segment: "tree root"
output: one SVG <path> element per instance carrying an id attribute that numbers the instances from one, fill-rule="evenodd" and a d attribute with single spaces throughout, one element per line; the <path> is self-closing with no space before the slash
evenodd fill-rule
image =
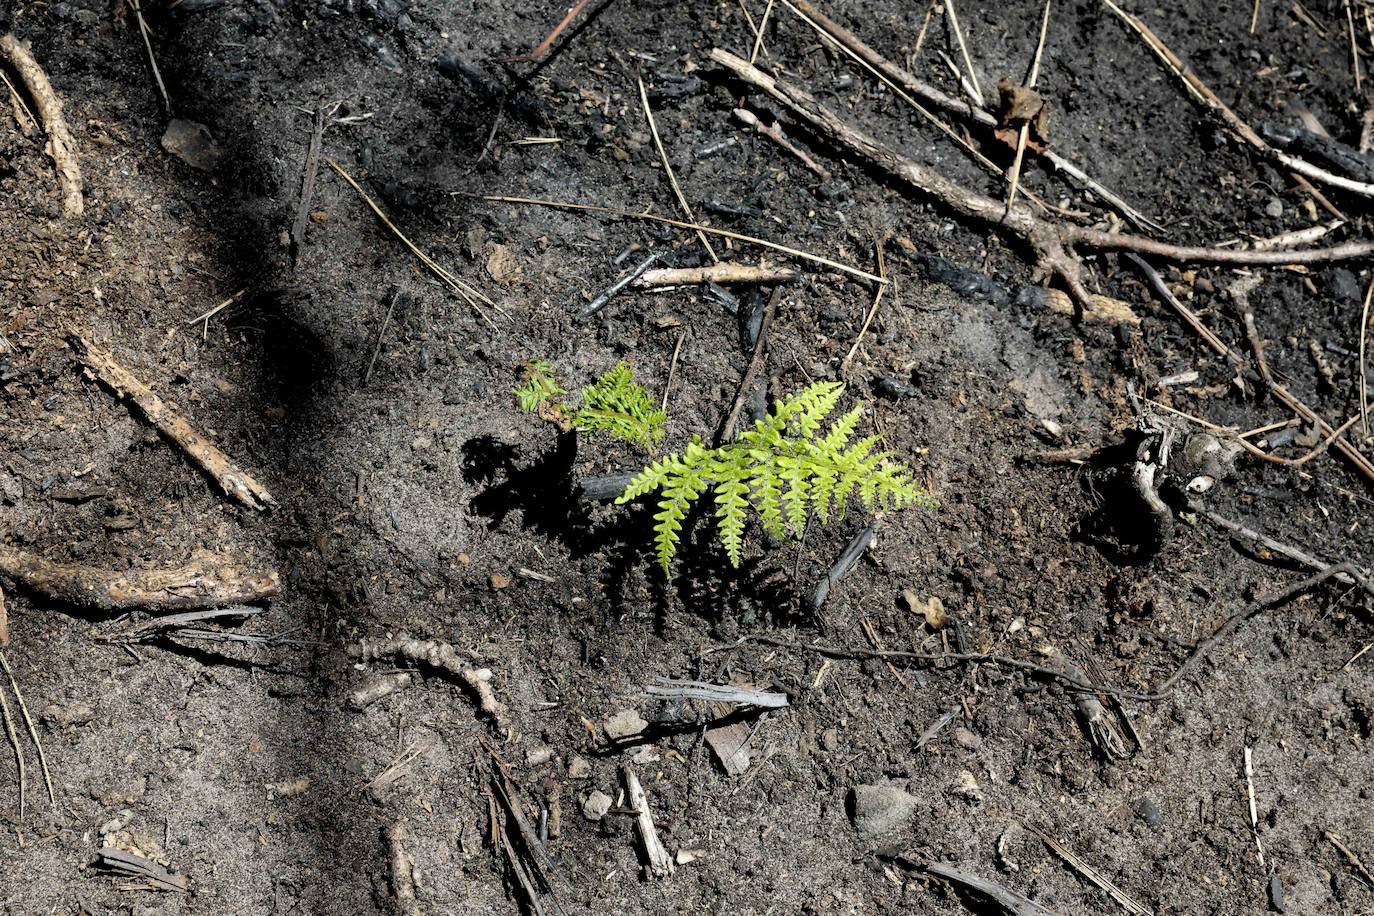
<path id="1" fill-rule="evenodd" d="M 202 552 L 187 565 L 174 568 L 117 572 L 88 566 L 59 564 L 11 547 L 0 545 L 0 575 L 46 598 L 69 605 L 105 611 L 140 609 L 149 610 L 203 608 L 258 602 L 280 593 L 280 582 L 275 570 L 264 575 L 248 572 L 217 555 Z"/>
<path id="2" fill-rule="evenodd" d="M 80 216 L 83 212 L 82 178 L 75 141 L 62 115 L 62 105 L 46 75 L 27 48 L 12 34 L 0 35 L 0 55 L 13 69 L 33 100 L 38 118 L 48 136 L 46 150 L 55 165 L 62 193 L 64 215 L 70 217 Z"/>
<path id="3" fill-rule="evenodd" d="M 501 725 L 505 722 L 505 708 L 496 698 L 491 685 L 492 673 L 490 669 L 469 667 L 450 644 L 435 640 L 422 640 L 402 637 L 394 639 L 364 639 L 348 647 L 348 655 L 363 662 L 385 658 L 399 658 L 415 664 L 421 664 L 463 681 L 477 697 L 481 711 Z"/>

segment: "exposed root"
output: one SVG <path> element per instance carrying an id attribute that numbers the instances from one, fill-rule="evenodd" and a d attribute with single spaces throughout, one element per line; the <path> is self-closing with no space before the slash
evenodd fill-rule
<path id="1" fill-rule="evenodd" d="M 46 150 L 55 165 L 62 193 L 64 215 L 71 217 L 80 216 L 84 211 L 83 185 L 76 143 L 62 115 L 62 106 L 45 73 L 24 44 L 11 34 L 0 36 L 0 55 L 13 69 L 34 102 L 38 117 L 48 137 Z"/>
<path id="2" fill-rule="evenodd" d="M 275 504 L 273 498 L 263 485 L 241 469 L 221 450 L 200 433 L 171 405 L 161 399 L 145 384 L 117 362 L 109 352 L 93 344 L 77 333 L 69 333 L 69 341 L 74 351 L 92 374 L 115 392 L 120 397 L 133 403 L 151 424 L 176 444 L 230 496 L 249 508 L 260 510 Z"/>
<path id="3" fill-rule="evenodd" d="M 0 575 L 54 601 L 69 605 L 107 611 L 137 608 L 149 610 L 168 609 L 205 608 L 258 602 L 278 594 L 281 584 L 275 571 L 264 574 L 250 573 L 219 556 L 203 553 L 187 565 L 175 568 L 118 572 L 94 567 L 56 563 L 15 548 L 0 545 Z"/>
<path id="4" fill-rule="evenodd" d="M 492 672 L 486 668 L 473 668 L 467 665 L 450 644 L 435 640 L 422 640 L 402 637 L 394 639 L 364 639 L 348 647 L 348 655 L 364 662 L 385 658 L 399 658 L 415 664 L 422 664 L 463 681 L 478 698 L 481 711 L 501 725 L 505 720 L 505 708 L 496 698 L 491 686 Z"/>

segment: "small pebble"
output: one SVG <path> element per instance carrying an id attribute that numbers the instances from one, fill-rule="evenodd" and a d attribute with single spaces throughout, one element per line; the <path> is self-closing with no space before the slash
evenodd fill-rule
<path id="1" fill-rule="evenodd" d="M 906 823 L 915 810 L 916 799 L 898 787 L 890 785 L 860 785 L 850 791 L 851 819 L 860 834 L 875 836 L 887 833 Z"/>
<path id="2" fill-rule="evenodd" d="M 1270 874 L 1268 885 L 1268 900 L 1270 911 L 1278 913 L 1285 913 L 1285 908 L 1283 886 L 1281 879 L 1277 873 Z"/>
<path id="3" fill-rule="evenodd" d="M 606 735 L 613 741 L 640 734 L 646 728 L 648 723 L 634 710 L 624 710 L 605 718 L 603 724 Z"/>
<path id="4" fill-rule="evenodd" d="M 599 790 L 593 790 L 584 802 L 582 808 L 584 816 L 589 820 L 595 822 L 601 820 L 609 810 L 612 804 L 612 798 Z"/>
<path id="5" fill-rule="evenodd" d="M 974 751 L 978 749 L 981 745 L 981 738 L 966 728 L 961 726 L 952 729 L 951 736 L 956 743 L 967 750 Z"/>
<path id="6" fill-rule="evenodd" d="M 504 574 L 496 573 L 489 576 L 489 582 L 492 589 L 499 590 L 504 589 L 510 586 L 512 581 L 510 577 Z"/>
<path id="7" fill-rule="evenodd" d="M 1276 198 L 1268 200 L 1264 208 L 1265 215 L 1272 218 L 1277 218 L 1283 216 L 1283 205 L 1281 201 Z"/>
<path id="8" fill-rule="evenodd" d="M 1152 829 L 1159 830 L 1162 824 L 1162 814 L 1156 802 L 1151 798 L 1142 796 L 1133 803 L 1133 808 L 1136 814 Z"/>
<path id="9" fill-rule="evenodd" d="M 591 774 L 591 767 L 587 760 L 579 756 L 575 756 L 569 761 L 568 768 L 568 777 L 571 779 L 583 779 L 588 778 Z"/>

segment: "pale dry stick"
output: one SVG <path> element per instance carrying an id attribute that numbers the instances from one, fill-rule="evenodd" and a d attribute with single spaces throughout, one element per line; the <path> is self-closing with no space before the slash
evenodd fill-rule
<path id="1" fill-rule="evenodd" d="M 847 375 L 853 360 L 877 312 L 887 285 L 880 285 L 876 289 L 871 306 L 868 311 L 859 333 L 855 341 L 841 363 L 840 370 L 841 377 Z M 875 239 L 876 260 L 878 273 L 882 277 L 887 277 L 883 244 L 881 239 Z"/>
<path id="2" fill-rule="evenodd" d="M 1141 270 L 1154 293 L 1172 307 L 1187 324 L 1216 352 L 1228 360 L 1241 372 L 1251 372 L 1251 366 L 1246 358 L 1223 341 L 1172 293 L 1157 272 L 1146 261 L 1129 252 L 1126 257 Z M 1276 399 L 1320 430 L 1323 435 L 1331 439 L 1331 445 L 1370 481 L 1374 483 L 1374 463 L 1347 440 L 1334 436 L 1335 428 L 1281 384 L 1275 384 L 1269 389 Z"/>
<path id="3" fill-rule="evenodd" d="M 930 21 L 939 4 L 939 0 L 931 0 L 927 5 L 925 14 L 911 53 L 908 57 L 908 66 L 912 66 L 916 58 L 922 49 Z"/>
<path id="4" fill-rule="evenodd" d="M 2 69 L 0 71 L 0 79 L 9 91 L 21 133 L 27 137 L 34 131 L 39 130 L 39 124 L 35 116 Z"/>
<path id="5" fill-rule="evenodd" d="M 1298 175 L 1348 192 L 1368 197 L 1374 196 L 1374 184 L 1354 180 L 1330 172 L 1273 147 L 1247 124 L 1208 87 L 1203 83 L 1196 73 L 1171 51 L 1140 18 L 1125 11 L 1111 0 L 1101 1 L 1136 32 L 1177 77 L 1182 80 L 1189 93 L 1209 112 L 1215 116 L 1237 137 L 1267 157 L 1279 163 Z"/>
<path id="6" fill-rule="evenodd" d="M 773 141 L 782 148 L 793 155 L 824 182 L 829 182 L 832 176 L 828 170 L 818 163 L 803 149 L 791 141 L 784 132 L 780 123 L 775 121 L 770 125 L 764 125 L 752 111 L 744 108 L 737 108 L 732 112 L 736 119 Z"/>
<path id="7" fill-rule="evenodd" d="M 1300 549 L 1276 540 L 1258 531 L 1238 522 L 1228 519 L 1211 510 L 1201 509 L 1198 514 L 1237 537 L 1246 539 L 1274 553 L 1278 554 L 1312 570 L 1320 570 L 1332 565 Z M 1334 578 L 1342 583 L 1357 585 L 1374 598 L 1374 583 L 1358 569 L 1353 575 L 1337 574 Z"/>
<path id="8" fill-rule="evenodd" d="M 638 288 L 701 285 L 709 283 L 724 284 L 748 284 L 765 285 L 794 282 L 801 279 L 802 273 L 796 269 L 769 265 L 756 265 L 733 262 L 720 262 L 709 266 L 689 268 L 656 268 L 648 270 L 632 281 L 631 286 Z"/>
<path id="9" fill-rule="evenodd" d="M 936 116 L 908 94 L 905 89 L 887 78 L 844 42 L 822 27 L 818 20 L 823 18 L 801 0 L 795 3 L 790 0 L 784 0 L 785 4 L 800 18 L 809 25 L 821 36 L 835 42 L 840 50 L 868 69 L 925 119 L 971 156 L 981 166 L 1001 181 L 1009 179 L 1007 173 L 950 126 Z M 1035 206 L 1047 211 L 1060 209 L 1051 206 L 1029 191 L 1023 189 L 1023 193 Z M 985 114 L 982 109 L 975 108 L 968 103 L 958 103 L 969 110 Z M 783 145 L 800 156 L 799 152 L 788 143 Z M 781 135 L 781 129 L 776 123 L 772 129 Z"/>
<path id="10" fill-rule="evenodd" d="M 763 36 L 768 22 L 773 10 L 774 0 L 768 0 L 763 14 L 760 20 L 756 33 L 755 41 L 753 45 L 749 59 L 752 65 L 756 62 L 763 45 Z"/>
<path id="11" fill-rule="evenodd" d="M 1257 240 L 1251 243 L 1252 248 L 1258 250 L 1270 250 L 1287 248 L 1314 243 L 1345 224 L 1343 220 L 1336 219 L 1324 224 L 1318 224 L 1307 228 L 1283 233 L 1267 238 Z"/>
<path id="12" fill-rule="evenodd" d="M 822 13 L 806 0 L 784 0 L 787 6 L 817 32 L 833 41 L 848 55 L 917 111 L 982 162 L 987 159 L 915 100 L 920 99 L 987 130 L 998 128 L 997 119 L 990 113 L 932 87 L 886 59 L 856 35 Z M 1136 225 L 1161 233 L 1163 227 L 1140 212 L 1115 193 L 1088 175 L 1076 165 L 1050 148 L 1039 153 L 1058 170 L 1087 188 Z M 989 161 L 995 174 L 1004 178 L 1004 173 Z"/>
<path id="13" fill-rule="evenodd" d="M 191 425 L 174 406 L 162 400 L 145 384 L 116 361 L 110 352 L 92 343 L 76 332 L 69 332 L 68 340 L 74 351 L 93 377 L 99 379 L 119 397 L 133 404 L 149 423 L 174 443 L 228 495 L 249 508 L 262 510 L 276 504 L 268 490 L 252 476 L 242 470 L 220 449 Z"/>
<path id="14" fill-rule="evenodd" d="M 401 818 L 386 833 L 390 854 L 390 873 L 392 892 L 398 908 L 403 916 L 420 916 L 421 911 L 416 894 L 416 887 L 414 859 L 406 848 L 409 836 L 408 826 L 405 820 Z"/>
<path id="15" fill-rule="evenodd" d="M 1027 829 L 1043 842 L 1053 852 L 1072 869 L 1106 894 L 1124 910 L 1134 916 L 1153 916 L 1153 912 L 1147 907 L 1137 901 L 1099 871 L 1061 844 L 1048 834 L 1030 825 L 1025 825 Z"/>
<path id="16" fill-rule="evenodd" d="M 752 16 L 744 0 L 737 0 L 739 7 L 743 13 L 750 30 L 758 44 L 764 57 L 769 57 L 766 47 L 763 43 L 762 36 L 762 30 L 756 25 Z"/>
<path id="17" fill-rule="evenodd" d="M 116 572 L 95 567 L 55 563 L 22 550 L 0 544 L 0 575 L 56 602 L 104 611 L 134 609 L 177 609 L 211 607 L 259 602 L 276 595 L 280 590 L 280 579 L 275 571 L 264 574 L 252 573 L 215 555 L 199 552 L 188 565 L 172 568 Z"/>
<path id="18" fill-rule="evenodd" d="M 319 99 L 313 112 L 312 127 L 303 168 L 302 188 L 297 210 L 289 235 L 289 251 L 293 268 L 297 265 L 304 243 L 306 224 L 315 190 L 320 152 L 327 116 L 332 114 L 338 106 L 337 102 L 331 111 L 326 112 L 324 100 Z"/>
<path id="19" fill-rule="evenodd" d="M 1014 159 L 1009 173 L 1007 205 L 1008 213 L 1014 203 L 1019 183 L 1025 152 L 1029 138 L 1030 121 L 1026 120 L 1020 127 Z M 1041 26 L 1036 49 L 1026 84 L 1027 89 L 1034 90 L 1037 81 L 1050 18 L 1052 0 L 1045 0 Z"/>
<path id="20" fill-rule="evenodd" d="M 1257 850 L 1258 864 L 1267 871 L 1264 848 L 1260 837 L 1256 795 L 1254 786 L 1252 752 L 1252 748 L 1248 744 L 1244 747 L 1243 756 L 1243 763 L 1251 830 Z"/>
<path id="21" fill-rule="evenodd" d="M 55 793 L 44 749 L 35 723 L 30 713 L 21 690 L 4 652 L 0 650 L 0 665 L 9 681 L 30 739 L 35 748 L 46 790 L 51 804 L 55 806 Z"/>
<path id="22" fill-rule="evenodd" d="M 3 588 L 0 588 L 0 649 L 10 644 L 10 635 L 8 619 L 8 613 L 5 595 Z"/>
<path id="23" fill-rule="evenodd" d="M 642 78 L 637 73 L 636 78 L 639 95 L 649 129 L 665 173 L 680 208 L 688 221 L 694 223 L 698 222 L 681 189 L 659 134 L 648 98 L 646 88 Z M 696 234 L 703 247 L 713 262 L 719 262 L 719 258 L 704 233 L 699 228 Z"/>
<path id="24" fill-rule="evenodd" d="M 1371 298 L 1374 298 L 1374 280 L 1372 278 L 1363 302 L 1359 331 L 1358 352 L 1360 388 L 1360 416 L 1365 440 L 1370 439 L 1366 346 L 1369 335 Z"/>
<path id="25" fill-rule="evenodd" d="M 166 114 L 170 117 L 172 113 L 172 108 L 167 90 L 160 71 L 151 42 L 150 31 L 142 11 L 140 0 L 128 0 L 129 6 L 135 13 L 140 33 L 149 61 L 151 70 L 161 97 Z"/>
<path id="26" fill-rule="evenodd" d="M 975 100 L 979 108 L 986 108 L 986 101 L 977 77 L 957 16 L 953 0 L 945 0 L 944 7 L 952 30 L 956 38 L 966 69 Z"/>
<path id="27" fill-rule="evenodd" d="M 1032 251 L 1037 274 L 1059 278 L 1080 308 L 1091 312 L 1093 299 L 1082 283 L 1082 267 L 1074 250 L 1075 246 L 1105 251 L 1141 252 L 1173 260 L 1235 265 L 1268 266 L 1321 263 L 1374 255 L 1374 242 L 1348 243 L 1328 248 L 1287 251 L 1238 251 L 1213 247 L 1179 246 L 1142 237 L 1044 221 L 1028 208 L 1018 205 L 1007 211 L 1003 203 L 967 189 L 925 165 L 891 149 L 825 107 L 804 90 L 769 76 L 726 50 L 713 49 L 711 59 L 778 102 L 836 144 L 919 191 L 936 199 L 959 215 L 1010 231 Z"/>
<path id="28" fill-rule="evenodd" d="M 208 323 L 211 318 L 234 303 L 247 292 L 246 286 L 198 316 L 186 322 L 186 326 L 193 326 L 197 324 L 204 323 L 203 335 L 208 335 Z"/>
<path id="29" fill-rule="evenodd" d="M 681 351 L 687 333 L 684 329 L 679 334 L 670 359 L 670 364 L 665 382 L 663 395 L 661 401 L 660 410 L 666 413 L 669 399 Z"/>
<path id="30" fill-rule="evenodd" d="M 1323 836 L 1339 851 L 1343 854 L 1351 865 L 1371 887 L 1374 887 L 1374 877 L 1358 855 L 1348 848 L 1341 840 L 1339 836 L 1329 831 L 1323 831 Z"/>
<path id="31" fill-rule="evenodd" d="M 325 158 L 326 163 L 352 187 L 381 221 L 426 267 L 455 292 L 459 294 L 480 317 L 495 330 L 496 326 L 477 302 L 480 301 L 495 308 L 498 312 L 509 319 L 503 310 L 478 290 L 460 279 L 442 267 L 407 238 L 346 170 L 331 159 Z"/>
<path id="32" fill-rule="evenodd" d="M 1344 0 L 1343 5 L 1347 20 L 1352 69 L 1356 95 L 1362 95 L 1362 87 L 1361 64 L 1351 0 Z"/>
<path id="33" fill-rule="evenodd" d="M 0 720 L 3 720 L 3 726 L 12 747 L 16 762 L 17 774 L 19 786 L 19 819 L 22 824 L 25 812 L 27 798 L 26 779 L 26 765 L 22 748 L 14 723 L 8 702 L 2 690 L 0 690 Z"/>
<path id="34" fill-rule="evenodd" d="M 38 117 L 48 138 L 46 149 L 55 166 L 63 199 L 63 214 L 68 217 L 80 216 L 84 209 L 82 190 L 82 180 L 76 143 L 62 115 L 62 105 L 46 75 L 27 48 L 12 34 L 0 35 L 0 55 L 9 63 L 34 102 Z"/>
<path id="35" fill-rule="evenodd" d="M 1252 8 L 1252 16 L 1249 27 L 1249 34 L 1254 35 L 1256 30 L 1260 6 L 1260 0 L 1254 0 Z"/>
<path id="36" fill-rule="evenodd" d="M 1374 643 L 1368 643 L 1359 650 L 1343 665 L 1341 670 L 1348 673 L 1356 662 L 1366 654 L 1370 652 L 1374 647 Z"/>
<path id="37" fill-rule="evenodd" d="M 600 213 L 618 218 L 641 220 L 692 230 L 700 230 L 706 233 L 765 248 L 836 270 L 856 278 L 872 282 L 886 282 L 880 277 L 829 258 L 785 245 L 727 230 L 684 221 L 651 213 L 644 213 L 582 203 L 501 195 L 481 195 L 480 199 L 490 202 L 546 207 L 576 211 Z"/>

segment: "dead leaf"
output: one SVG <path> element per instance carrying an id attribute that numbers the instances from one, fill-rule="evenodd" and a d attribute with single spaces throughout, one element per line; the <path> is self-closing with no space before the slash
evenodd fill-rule
<path id="1" fill-rule="evenodd" d="M 1027 145 L 1038 153 L 1049 147 L 1048 130 L 1049 104 L 1040 93 L 1002 78 L 998 83 L 1000 98 L 996 136 L 1014 150 L 1018 144 L 1020 131 L 1023 125 L 1029 124 Z"/>
<path id="2" fill-rule="evenodd" d="M 493 280 L 504 286 L 513 286 L 523 281 L 523 271 L 518 259 L 509 246 L 505 245 L 492 243 L 487 246 L 486 270 Z"/>
<path id="3" fill-rule="evenodd" d="M 927 624 L 934 630 L 939 630 L 948 625 L 951 619 L 945 609 L 941 598 L 937 596 L 932 596 L 925 600 L 919 599 L 913 591 L 909 589 L 903 591 L 903 597 L 912 613 L 920 614 L 924 617 Z"/>

